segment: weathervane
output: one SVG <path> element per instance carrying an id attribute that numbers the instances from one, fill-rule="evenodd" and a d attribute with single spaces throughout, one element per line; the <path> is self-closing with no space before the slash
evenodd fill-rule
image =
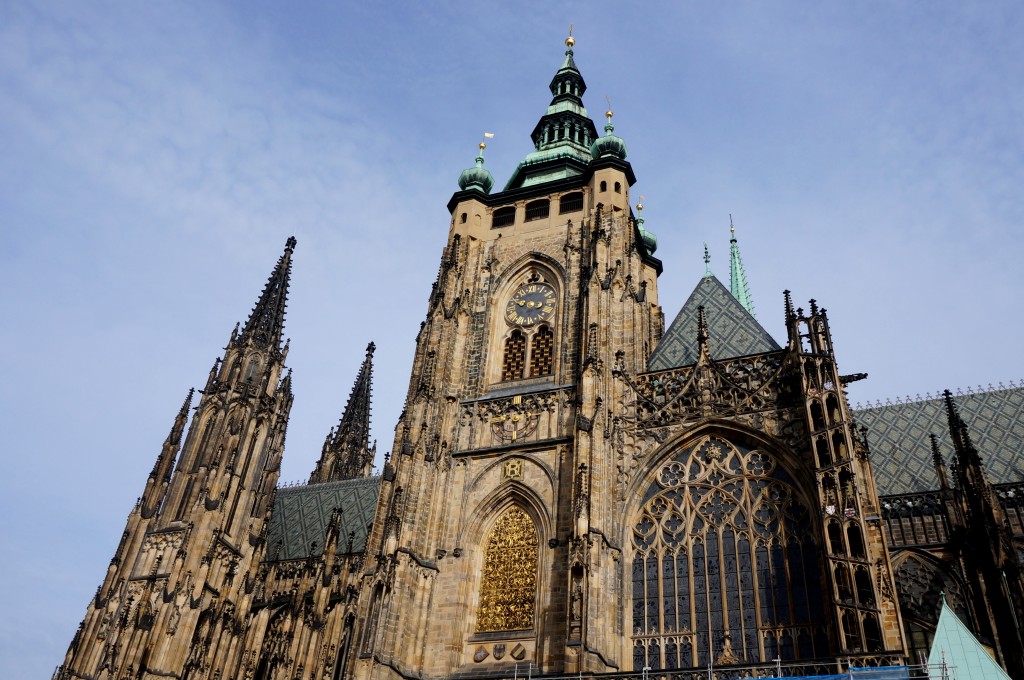
<path id="1" fill-rule="evenodd" d="M 484 132 L 482 141 L 478 144 L 482 154 L 482 152 L 486 147 L 486 139 L 493 139 L 495 135 L 489 132 Z"/>

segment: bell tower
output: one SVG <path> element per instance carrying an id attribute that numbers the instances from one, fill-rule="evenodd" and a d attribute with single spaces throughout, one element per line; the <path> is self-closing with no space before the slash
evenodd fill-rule
<path id="1" fill-rule="evenodd" d="M 642 372 L 664 326 L 656 292 L 661 263 L 653 255 L 657 241 L 632 215 L 629 192 L 636 179 L 608 110 L 604 136 L 599 135 L 582 102 L 587 86 L 574 61 L 574 40 L 569 37 L 564 60 L 549 85 L 552 101 L 532 132 L 533 146 L 501 192 L 492 193 L 494 178 L 484 166 L 485 143 L 448 204 L 453 219 L 417 341 L 412 377 L 390 460 L 386 463 L 363 584 L 363 632 L 353 673 L 358 677 L 443 676 L 530 667 L 536 672 L 612 671 L 621 668 L 618 632 L 607 617 L 593 614 L 613 606 L 613 577 L 621 552 L 605 529 L 617 521 L 609 496 L 615 463 L 606 449 L 613 368 Z"/>

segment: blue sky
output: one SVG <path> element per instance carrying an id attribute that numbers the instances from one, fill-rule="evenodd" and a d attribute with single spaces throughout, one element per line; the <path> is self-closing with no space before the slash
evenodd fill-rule
<path id="1" fill-rule="evenodd" d="M 789 287 L 800 304 L 813 297 L 829 309 L 841 371 L 871 374 L 849 390 L 854 402 L 1022 379 L 1021 226 L 1024 220 L 1024 5 L 1014 2 L 421 3 L 0 2 L 0 273 L 8 293 L 1 298 L 3 458 L 0 583 L 0 675 L 41 678 L 60 662 L 188 387 L 200 385 L 236 321 L 244 320 L 289 235 L 298 237 L 287 327 L 296 389 L 282 479 L 307 478 L 325 435 L 341 412 L 368 340 L 377 342 L 374 425 L 381 452 L 388 450 L 408 379 L 413 344 L 449 225 L 446 204 L 483 131 L 494 132 L 486 162 L 501 186 L 530 147 L 529 134 L 550 98 L 546 86 L 560 63 L 568 24 L 575 23 L 576 60 L 590 88 L 583 99 L 599 123 L 608 96 L 639 181 L 632 196 L 645 195 L 647 226 L 659 236 L 661 302 L 670 320 L 703 272 L 702 241 L 710 244 L 713 272 L 727 281 L 729 213 L 735 222 L 760 322 L 777 338 L 782 336 L 782 290 Z"/>

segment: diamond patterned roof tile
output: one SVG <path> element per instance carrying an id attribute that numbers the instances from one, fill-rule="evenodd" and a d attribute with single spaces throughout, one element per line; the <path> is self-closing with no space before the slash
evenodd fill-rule
<path id="1" fill-rule="evenodd" d="M 337 507 L 341 512 L 341 527 L 338 549 L 339 555 L 348 552 L 348 535 L 354 533 L 352 552 L 359 553 L 365 549 L 368 529 L 373 520 L 379 491 L 380 477 L 372 477 L 279 488 L 268 530 L 268 550 L 272 555 L 279 544 L 278 560 L 302 559 L 308 556 L 313 542 L 322 548 L 332 511 Z"/>
<path id="2" fill-rule="evenodd" d="M 680 367 L 696 363 L 697 357 L 697 313 L 700 306 L 704 307 L 709 330 L 709 345 L 712 357 L 719 360 L 780 350 L 780 346 L 719 280 L 712 275 L 702 277 L 650 357 L 648 370 L 657 371 Z"/>
<path id="3" fill-rule="evenodd" d="M 947 460 L 953 453 L 943 399 L 937 398 L 913 402 L 890 404 L 856 410 L 854 414 L 858 424 L 868 428 L 867 437 L 880 496 L 927 491 L 939 487 L 932 463 L 929 434 L 934 434 L 939 438 L 940 449 Z M 955 401 L 981 457 L 990 480 L 994 484 L 1014 482 L 1024 478 L 1024 386 L 955 396 Z"/>

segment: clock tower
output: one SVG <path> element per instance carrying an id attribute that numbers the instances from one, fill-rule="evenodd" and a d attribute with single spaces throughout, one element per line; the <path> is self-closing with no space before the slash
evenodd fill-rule
<path id="1" fill-rule="evenodd" d="M 564 61 L 550 83 L 551 102 L 532 133 L 533 149 L 518 166 L 503 191 L 493 192 L 494 179 L 484 165 L 484 143 L 473 167 L 463 172 L 448 206 L 452 216 L 446 245 L 417 342 L 412 378 L 390 461 L 386 464 L 363 584 L 365 624 L 353 673 L 358 677 L 443 676 L 518 666 L 524 672 L 614 671 L 622 668 L 622 617 L 591 615 L 617 606 L 616 585 L 623 555 L 610 530 L 622 523 L 611 497 L 617 468 L 607 445 L 615 370 L 643 372 L 664 326 L 656 292 L 661 263 L 653 255 L 657 242 L 630 210 L 630 188 L 636 181 L 622 140 L 613 134 L 612 111 L 600 137 L 582 102 L 586 84 L 574 61 L 574 39 L 568 38 Z"/>

